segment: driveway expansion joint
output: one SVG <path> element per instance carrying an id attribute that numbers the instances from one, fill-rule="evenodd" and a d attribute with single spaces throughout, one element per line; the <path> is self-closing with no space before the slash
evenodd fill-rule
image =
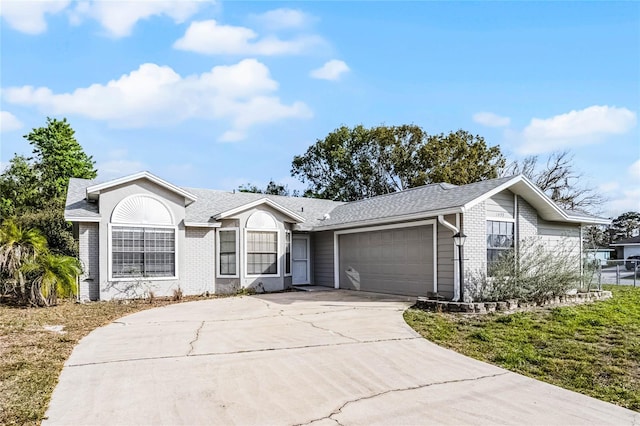
<path id="1" fill-rule="evenodd" d="M 268 348 L 248 349 L 235 351 L 223 352 L 191 353 L 184 355 L 172 355 L 149 357 L 143 357 L 92 362 L 72 364 L 65 364 L 65 367 L 80 367 L 101 365 L 152 360 L 173 359 L 201 357 L 212 356 L 210 357 L 263 352 L 278 351 L 309 349 L 321 347 L 330 347 L 348 345 L 384 343 L 386 342 L 416 340 L 425 340 L 420 336 L 415 337 L 395 338 L 364 341 L 354 341 L 324 344 L 315 344 L 277 348 Z M 199 339 L 197 338 L 190 343 L 194 343 Z"/>
<path id="2" fill-rule="evenodd" d="M 506 370 L 505 372 L 469 378 L 430 383 L 403 388 L 391 389 L 351 400 L 345 402 L 339 407 L 328 415 L 320 418 L 317 418 L 305 423 L 296 424 L 295 426 L 306 426 L 324 420 L 332 420 L 339 424 L 341 424 L 332 417 L 341 414 L 342 410 L 349 405 L 362 401 L 371 399 L 391 393 L 409 391 L 420 389 L 433 386 L 446 385 L 446 384 L 468 382 L 477 381 L 485 379 L 497 377 L 509 374 Z"/>

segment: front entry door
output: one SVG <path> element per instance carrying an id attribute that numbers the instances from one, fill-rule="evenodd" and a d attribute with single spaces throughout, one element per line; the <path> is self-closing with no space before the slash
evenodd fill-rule
<path id="1" fill-rule="evenodd" d="M 298 236 L 294 235 L 292 241 L 292 252 L 293 272 L 292 280 L 294 285 L 301 284 L 309 284 L 310 280 L 309 273 L 310 275 L 309 242 L 309 237 L 305 235 Z"/>

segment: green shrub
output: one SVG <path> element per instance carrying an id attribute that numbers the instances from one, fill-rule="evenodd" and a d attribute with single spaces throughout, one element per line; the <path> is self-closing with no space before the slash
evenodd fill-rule
<path id="1" fill-rule="evenodd" d="M 538 239 L 528 239 L 521 242 L 519 250 L 509 250 L 495 263 L 489 267 L 489 274 L 483 271 L 476 272 L 467 277 L 467 296 L 474 301 L 504 301 L 510 299 L 538 302 L 557 296 L 565 294 L 568 290 L 581 287 L 581 280 L 580 261 L 576 245 L 565 239 L 559 242 L 553 249 L 548 248 L 548 244 Z"/>

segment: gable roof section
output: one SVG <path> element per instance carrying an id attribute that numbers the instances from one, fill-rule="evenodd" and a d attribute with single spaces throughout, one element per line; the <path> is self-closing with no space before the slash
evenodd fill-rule
<path id="1" fill-rule="evenodd" d="M 611 220 L 596 217 L 582 212 L 563 209 L 554 202 L 539 188 L 534 184 L 524 175 L 517 175 L 509 178 L 502 178 L 507 180 L 468 203 L 463 206 L 465 210 L 470 208 L 481 202 L 506 189 L 520 196 L 534 208 L 543 219 L 550 221 L 571 222 L 575 223 L 596 224 L 609 224 Z M 501 179 L 496 179 L 492 181 L 497 181 Z"/>
<path id="2" fill-rule="evenodd" d="M 291 219 L 293 219 L 294 223 L 301 223 L 306 222 L 304 218 L 290 210 L 273 201 L 268 198 L 261 198 L 254 201 L 231 209 L 220 213 L 214 216 L 215 219 L 218 220 L 226 218 L 247 210 L 251 208 L 256 207 L 262 205 L 267 205 L 287 216 Z"/>
<path id="3" fill-rule="evenodd" d="M 91 185 L 86 188 L 86 196 L 88 200 L 97 199 L 101 191 L 116 186 L 121 185 L 140 179 L 146 179 L 166 189 L 184 197 L 187 202 L 187 205 L 197 200 L 197 197 L 189 192 L 170 183 L 146 171 L 145 171 L 100 183 Z"/>
<path id="4" fill-rule="evenodd" d="M 185 222 L 202 225 L 215 221 L 217 217 L 227 216 L 234 213 L 228 213 L 235 211 L 239 212 L 248 209 L 247 205 L 257 203 L 268 203 L 260 200 L 266 199 L 279 206 L 279 210 L 284 213 L 286 211 L 289 216 L 294 215 L 299 217 L 295 220 L 302 219 L 295 227 L 300 230 L 311 230 L 324 216 L 337 206 L 344 204 L 329 200 L 309 198 L 279 196 L 275 195 L 226 191 L 195 188 L 185 188 L 198 197 L 198 201 L 187 207 Z"/>

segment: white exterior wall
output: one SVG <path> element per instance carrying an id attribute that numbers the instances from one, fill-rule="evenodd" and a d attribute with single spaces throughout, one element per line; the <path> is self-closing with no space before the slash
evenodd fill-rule
<path id="1" fill-rule="evenodd" d="M 538 217 L 538 237 L 545 247 L 551 250 L 559 251 L 568 255 L 576 257 L 576 262 L 579 267 L 581 260 L 582 247 L 581 240 L 580 225 L 576 224 L 553 222 L 548 222 Z"/>
<path id="2" fill-rule="evenodd" d="M 232 293 L 242 289 L 255 289 L 258 291 L 279 291 L 283 290 L 291 285 L 291 277 L 285 277 L 285 230 L 291 230 L 291 225 L 285 222 L 288 218 L 277 210 L 265 205 L 261 205 L 239 213 L 223 221 L 221 229 L 228 227 L 235 227 L 239 228 L 238 237 L 239 238 L 238 267 L 239 276 L 236 278 L 222 278 L 216 277 L 215 284 L 215 293 Z M 278 276 L 265 275 L 259 276 L 247 276 L 246 269 L 246 237 L 247 221 L 253 213 L 260 211 L 266 212 L 273 216 L 276 222 L 278 234 L 279 266 Z"/>
<path id="3" fill-rule="evenodd" d="M 99 236 L 101 243 L 99 248 L 100 280 L 100 287 L 99 300 L 106 300 L 124 298 L 133 298 L 148 297 L 150 292 L 159 297 L 172 296 L 175 289 L 182 289 L 184 295 L 191 294 L 186 292 L 188 284 L 185 280 L 185 231 L 184 224 L 185 210 L 183 197 L 167 189 L 145 179 L 139 179 L 132 182 L 107 189 L 101 192 L 99 199 L 99 210 L 101 217 Z M 109 225 L 114 208 L 125 198 L 131 195 L 148 195 L 153 196 L 162 201 L 172 214 L 174 223 L 177 227 L 175 236 L 176 242 L 176 279 L 157 279 L 141 278 L 129 280 L 121 279 L 111 279 L 109 275 L 110 265 L 109 241 L 110 237 Z"/>
<path id="4" fill-rule="evenodd" d="M 466 211 L 462 216 L 462 232 L 467 235 L 467 239 L 463 248 L 463 264 L 465 283 L 468 282 L 468 277 L 477 273 L 486 271 L 487 246 L 486 239 L 486 202 L 481 202 Z M 465 288 L 462 293 L 465 298 L 468 293 Z"/>
<path id="5" fill-rule="evenodd" d="M 215 228 L 195 227 L 187 227 L 185 230 L 185 252 L 183 257 L 184 261 L 184 275 L 182 279 L 184 294 L 195 295 L 200 295 L 215 292 Z"/>
<path id="6" fill-rule="evenodd" d="M 538 218 L 537 211 L 528 203 L 520 197 L 518 197 L 518 214 L 516 228 L 518 234 L 516 240 L 516 241 L 520 242 L 530 238 L 536 237 L 538 234 Z"/>

